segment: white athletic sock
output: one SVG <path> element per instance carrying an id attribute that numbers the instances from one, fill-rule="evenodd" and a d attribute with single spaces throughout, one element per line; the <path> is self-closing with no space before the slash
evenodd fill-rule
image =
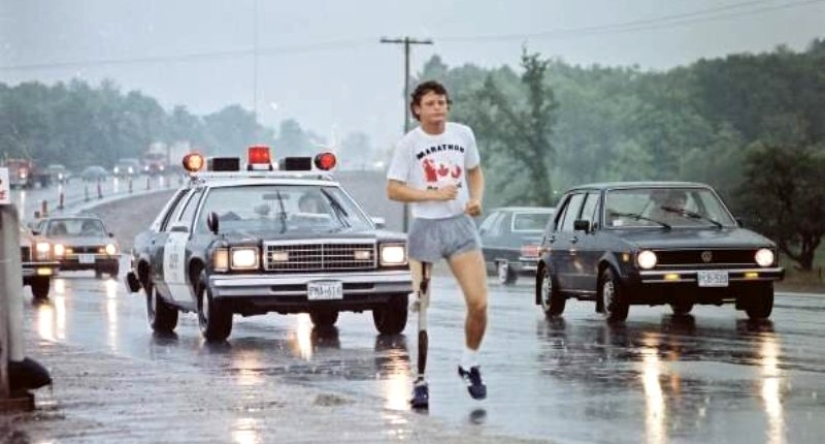
<path id="1" fill-rule="evenodd" d="M 468 370 L 472 367 L 478 365 L 477 355 L 479 351 L 473 350 L 465 346 L 460 365 L 463 369 Z"/>

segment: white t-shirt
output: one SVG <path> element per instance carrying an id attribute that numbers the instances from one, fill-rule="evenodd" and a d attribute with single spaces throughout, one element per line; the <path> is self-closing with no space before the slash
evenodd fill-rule
<path id="1" fill-rule="evenodd" d="M 429 219 L 441 219 L 455 216 L 464 212 L 469 195 L 465 172 L 478 166 L 480 159 L 473 131 L 467 126 L 447 121 L 443 133 L 436 135 L 427 134 L 420 126 L 407 133 L 396 145 L 395 152 L 387 174 L 387 179 L 405 182 L 407 186 L 420 190 L 435 189 L 450 185 L 455 185 L 459 188 L 457 198 L 451 201 L 428 201 L 411 203 L 413 217 Z"/>

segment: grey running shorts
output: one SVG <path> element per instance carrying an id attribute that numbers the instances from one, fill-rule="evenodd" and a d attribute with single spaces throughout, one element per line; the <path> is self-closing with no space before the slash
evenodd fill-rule
<path id="1" fill-rule="evenodd" d="M 435 263 L 442 258 L 447 259 L 454 255 L 481 248 L 481 243 L 476 226 L 471 217 L 465 214 L 461 214 L 450 218 L 438 219 L 429 219 L 417 218 L 412 221 L 408 235 L 407 243 L 408 257 L 423 262 Z"/>

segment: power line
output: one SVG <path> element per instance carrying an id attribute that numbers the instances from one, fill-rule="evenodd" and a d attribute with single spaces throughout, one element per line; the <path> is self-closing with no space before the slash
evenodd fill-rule
<path id="1" fill-rule="evenodd" d="M 647 19 L 596 26 L 573 28 L 566 28 L 529 33 L 464 36 L 444 36 L 438 37 L 439 41 L 452 42 L 469 42 L 492 41 L 521 40 L 533 38 L 539 39 L 570 38 L 577 38 L 598 35 L 634 32 L 673 27 L 702 22 L 734 18 L 825 2 L 825 0 L 804 0 L 777 5 L 767 6 L 742 11 L 725 13 L 724 11 L 773 2 L 769 0 L 758 0 L 717 7 L 686 13 L 668 15 Z"/>

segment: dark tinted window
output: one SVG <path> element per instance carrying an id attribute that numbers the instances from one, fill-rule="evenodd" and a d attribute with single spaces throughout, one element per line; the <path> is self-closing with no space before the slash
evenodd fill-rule
<path id="1" fill-rule="evenodd" d="M 599 197 L 599 192 L 589 192 L 586 197 L 582 210 L 581 214 L 580 219 L 586 220 L 591 222 L 591 226 L 596 219 L 596 209 L 598 205 Z"/>

